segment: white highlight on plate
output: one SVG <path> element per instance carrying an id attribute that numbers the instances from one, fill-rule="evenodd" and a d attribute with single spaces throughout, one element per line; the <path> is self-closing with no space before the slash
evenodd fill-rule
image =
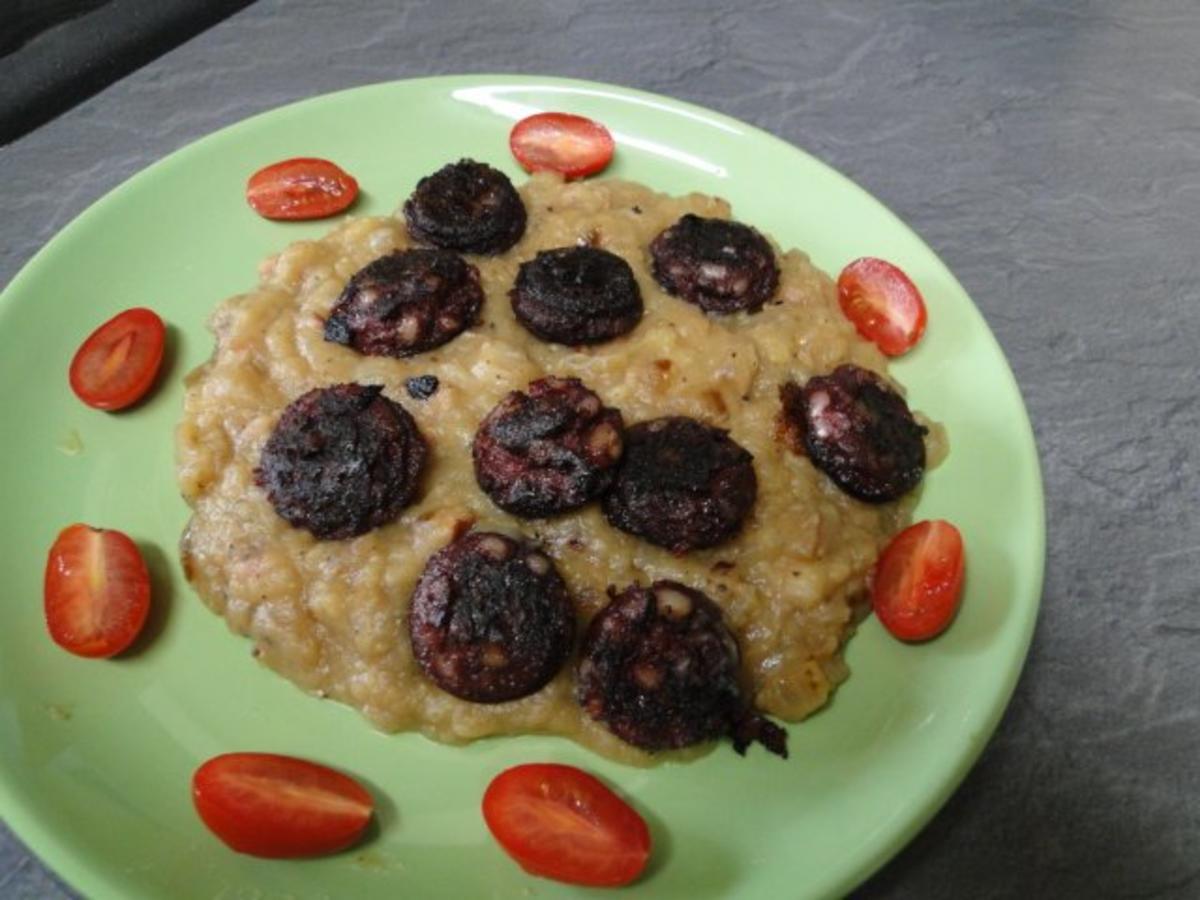
<path id="1" fill-rule="evenodd" d="M 733 134 L 742 135 L 742 131 L 723 122 L 653 101 L 595 90 L 534 85 L 494 85 L 474 88 L 461 88 L 452 92 L 453 99 L 484 107 L 515 121 L 546 110 L 542 108 L 499 96 L 508 93 L 540 92 L 595 96 L 643 106 L 691 119 Z M 720 178 L 729 178 L 728 170 L 723 166 L 668 145 L 615 130 L 610 130 L 616 142 L 695 168 Z"/>

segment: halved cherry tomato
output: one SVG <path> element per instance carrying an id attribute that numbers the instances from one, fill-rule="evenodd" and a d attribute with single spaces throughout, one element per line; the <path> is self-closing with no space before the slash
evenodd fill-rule
<path id="1" fill-rule="evenodd" d="M 964 578 L 964 548 L 961 534 L 955 526 L 943 520 L 921 521 L 899 533 L 887 546 L 877 563 L 873 574 L 872 595 L 873 608 L 880 621 L 894 636 L 907 641 L 923 641 L 938 635 L 948 627 L 959 605 Z"/>
<path id="2" fill-rule="evenodd" d="M 547 112 L 533 115 L 519 121 L 512 129 L 509 140 L 511 152 L 526 171 L 533 172 L 545 170 L 555 171 L 570 179 L 588 176 L 604 169 L 613 158 L 614 144 L 612 136 L 604 126 L 588 118 L 568 113 Z"/>
<path id="3" fill-rule="evenodd" d="M 254 173 L 247 182 L 246 199 L 250 206 L 264 218 L 286 220 L 302 220 L 328 217 L 344 210 L 354 202 L 359 190 L 357 181 L 333 162 L 317 158 L 293 158 L 267 166 Z"/>
<path id="4" fill-rule="evenodd" d="M 328 767 L 293 757 L 267 753 L 237 752 L 213 757 L 198 768 L 192 778 L 192 794 L 197 813 L 211 831 L 236 852 L 267 858 L 299 858 L 335 853 L 357 842 L 373 816 L 373 797 L 354 779 Z"/>
<path id="5" fill-rule="evenodd" d="M 553 764 L 525 764 L 505 770 L 491 782 L 484 795 L 482 809 L 486 824 L 503 849 L 531 874 L 575 884 L 598 886 L 614 886 L 630 883 L 641 874 L 649 857 L 651 841 L 647 825 L 639 814 L 596 778 L 572 766 Z"/>
<path id="6" fill-rule="evenodd" d="M 898 356 L 908 351 L 919 341 L 926 327 L 927 315 L 923 299 L 918 289 L 902 270 L 887 261 L 870 257 L 858 259 L 846 266 L 839 275 L 837 283 L 840 307 L 861 335 L 874 343 L 888 356 Z"/>
<path id="7" fill-rule="evenodd" d="M 109 411 L 124 408 L 134 403 L 143 396 L 153 383 L 161 364 L 165 340 L 165 326 L 160 317 L 149 308 L 131 308 L 120 313 L 100 326 L 88 336 L 76 352 L 69 367 L 69 383 L 74 393 L 88 406 Z"/>
<path id="8" fill-rule="evenodd" d="M 110 657 L 127 648 L 142 629 L 150 607 L 150 581 L 148 571 L 139 550 L 129 537 L 119 531 L 94 528 L 84 524 L 74 524 L 61 531 L 49 552 L 44 579 L 44 611 L 50 636 L 57 644 L 76 655 L 95 658 Z"/>

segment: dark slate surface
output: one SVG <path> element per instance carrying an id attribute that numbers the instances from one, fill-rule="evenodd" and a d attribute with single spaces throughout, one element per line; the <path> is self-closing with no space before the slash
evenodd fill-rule
<path id="1" fill-rule="evenodd" d="M 68 108 L 251 2 L 247 0 L 3 0 L 0 4 L 0 146 L 50 120 Z"/>
<path id="2" fill-rule="evenodd" d="M 1194 898 L 1200 896 L 1200 481 L 1197 464 L 1200 305 L 1200 7 L 1192 0 L 1156 2 L 891 2 L 792 4 L 768 0 L 651 4 L 639 0 L 477 4 L 460 2 L 331 4 L 320 0 L 263 0 L 1 151 L 5 216 L 0 219 L 0 281 L 7 281 L 35 250 L 91 201 L 149 163 L 218 127 L 284 102 L 360 83 L 452 71 L 531 71 L 613 81 L 693 100 L 745 119 L 812 151 L 861 183 L 913 225 L 957 273 L 993 327 L 1022 386 L 1040 443 L 1048 497 L 1049 555 L 1043 610 L 1026 671 L 998 733 L 966 783 L 922 835 L 855 895 L 861 898 Z M 61 897 L 65 892 L 11 837 L 0 837 L 0 892 L 9 897 Z"/>

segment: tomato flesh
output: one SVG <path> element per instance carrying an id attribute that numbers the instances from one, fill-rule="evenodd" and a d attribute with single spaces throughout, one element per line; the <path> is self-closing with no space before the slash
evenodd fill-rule
<path id="1" fill-rule="evenodd" d="M 568 179 L 582 178 L 603 170 L 610 162 L 614 153 L 614 141 L 606 127 L 590 119 L 569 113 L 548 112 L 533 115 L 519 121 L 510 132 L 510 150 L 525 171 L 534 172 L 547 170 L 558 172 Z"/>
<path id="2" fill-rule="evenodd" d="M 882 624 L 895 636 L 906 641 L 922 641 L 936 636 L 948 627 L 959 606 L 964 578 L 965 554 L 961 534 L 955 526 L 942 519 L 916 523 L 898 534 L 885 549 L 875 567 L 872 585 L 872 606 Z"/>
<path id="3" fill-rule="evenodd" d="M 316 158 L 293 158 L 269 165 L 254 173 L 247 182 L 246 199 L 250 206 L 264 218 L 282 220 L 301 220 L 323 218 L 339 213 L 349 207 L 358 196 L 359 188 L 356 180 L 332 161 Z"/>
<path id="4" fill-rule="evenodd" d="M 85 339 L 73 357 L 69 370 L 69 382 L 73 392 L 90 407 L 112 411 L 130 406 L 142 397 L 152 385 L 161 365 L 165 341 L 165 325 L 154 311 L 144 308 L 133 308 L 124 311 L 101 325 Z"/>
<path id="5" fill-rule="evenodd" d="M 487 826 L 503 849 L 531 874 L 579 885 L 616 886 L 633 882 L 645 868 L 652 844 L 646 823 L 639 814 L 596 778 L 572 766 L 553 764 L 525 764 L 505 770 L 491 782 L 484 795 L 482 809 Z"/>
<path id="6" fill-rule="evenodd" d="M 197 768 L 192 781 L 193 802 L 200 817 L 214 834 L 234 851 L 264 858 L 297 858 L 324 855 L 348 848 L 360 838 L 373 815 L 373 797 L 354 779 L 327 767 L 295 757 L 267 753 L 237 752 L 216 756 Z"/>
<path id="7" fill-rule="evenodd" d="M 140 633 L 150 610 L 150 579 L 145 563 L 137 547 L 129 537 L 118 531 L 94 528 L 84 524 L 73 524 L 61 532 L 49 551 L 44 580 L 44 610 L 48 630 L 54 642 L 75 655 L 92 658 L 111 657 L 126 649 Z"/>
<path id="8" fill-rule="evenodd" d="M 840 274 L 837 283 L 840 308 L 862 336 L 876 344 L 887 356 L 898 356 L 910 350 L 922 337 L 927 323 L 927 311 L 919 290 L 902 270 L 887 261 L 870 257 L 859 259 L 847 265 Z"/>

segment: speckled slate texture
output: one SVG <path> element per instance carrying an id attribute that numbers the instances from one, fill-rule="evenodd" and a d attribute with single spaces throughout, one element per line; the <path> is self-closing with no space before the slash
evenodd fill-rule
<path id="1" fill-rule="evenodd" d="M 1049 555 L 1042 615 L 1024 676 L 998 733 L 965 784 L 921 836 L 853 896 L 860 898 L 1195 898 L 1200 896 L 1200 436 L 1200 9 L 1195 0 L 1128 2 L 918 2 L 790 3 L 768 0 L 650 4 L 643 0 L 468 3 L 449 0 L 415 3 L 262 0 L 1 151 L 5 215 L 0 218 L 0 284 L 86 205 L 139 169 L 216 128 L 288 101 L 358 84 L 451 71 L 528 71 L 617 82 L 694 101 L 759 125 L 830 162 L 899 212 L 951 266 L 990 322 L 1020 381 L 1040 443 L 1048 499 Z M 0 897 L 71 896 L 9 835 L 0 833 Z"/>

